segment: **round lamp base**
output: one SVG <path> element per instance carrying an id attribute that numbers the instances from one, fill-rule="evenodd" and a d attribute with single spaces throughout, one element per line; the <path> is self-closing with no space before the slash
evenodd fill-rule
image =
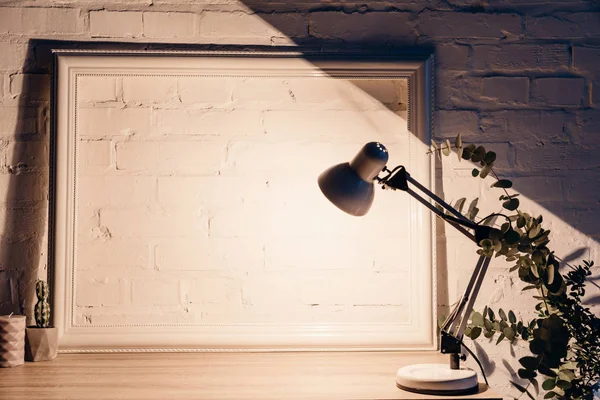
<path id="1" fill-rule="evenodd" d="M 403 367 L 398 370 L 396 382 L 398 387 L 404 390 L 418 393 L 440 395 L 458 395 L 474 393 L 478 392 L 478 382 L 476 372 L 467 368 L 463 368 L 456 370 L 451 369 L 447 364 L 416 364 Z"/>

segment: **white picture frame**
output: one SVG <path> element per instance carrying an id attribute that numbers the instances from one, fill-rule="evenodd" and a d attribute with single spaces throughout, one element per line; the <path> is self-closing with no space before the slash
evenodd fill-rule
<path id="1" fill-rule="evenodd" d="M 433 55 L 383 55 L 359 53 L 333 54 L 313 52 L 237 51 L 108 50 L 58 49 L 54 52 L 53 123 L 51 146 L 51 199 L 49 263 L 53 290 L 54 325 L 58 327 L 61 352 L 170 351 L 221 351 L 432 350 L 437 349 L 436 316 L 435 224 L 431 213 L 415 200 L 409 199 L 411 231 L 410 254 L 398 255 L 410 258 L 411 264 L 420 266 L 411 274 L 416 290 L 413 304 L 417 304 L 411 326 L 399 327 L 391 321 L 350 326 L 291 324 L 138 324 L 104 324 L 96 326 L 81 326 L 75 319 L 76 268 L 75 258 L 78 250 L 75 238 L 77 201 L 77 113 L 76 98 L 78 94 L 77 80 L 79 76 L 121 74 L 151 74 L 250 75 L 254 77 L 315 77 L 326 76 L 338 78 L 406 79 L 408 83 L 408 127 L 411 159 L 406 166 L 411 175 L 430 189 L 433 185 L 433 160 L 422 151 L 430 142 L 432 134 L 433 78 Z M 408 340 L 398 340 L 399 335 L 405 335 Z M 403 290 L 400 281 L 397 290 Z"/>

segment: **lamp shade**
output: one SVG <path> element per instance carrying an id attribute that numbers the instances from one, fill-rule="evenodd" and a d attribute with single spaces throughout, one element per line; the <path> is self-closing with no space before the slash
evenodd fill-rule
<path id="1" fill-rule="evenodd" d="M 318 179 L 319 186 L 324 195 L 336 206 L 350 215 L 359 216 L 365 215 L 371 207 L 374 196 L 374 180 L 386 165 L 389 156 L 386 147 L 376 141 L 365 144 L 352 161 L 336 165 L 321 173 Z"/>

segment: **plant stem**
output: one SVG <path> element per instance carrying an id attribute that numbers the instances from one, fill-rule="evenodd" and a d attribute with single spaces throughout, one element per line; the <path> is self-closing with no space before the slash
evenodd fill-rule
<path id="1" fill-rule="evenodd" d="M 544 285 L 540 286 L 542 298 L 543 299 L 546 310 L 549 316 L 550 313 L 548 305 L 546 299 L 546 294 L 544 292 Z"/>
<path id="2" fill-rule="evenodd" d="M 443 146 L 444 147 L 439 147 L 433 150 L 432 149 L 428 150 L 426 154 L 433 154 L 435 152 L 440 152 L 445 149 L 450 149 L 448 150 L 452 151 L 452 149 L 451 147 Z"/>

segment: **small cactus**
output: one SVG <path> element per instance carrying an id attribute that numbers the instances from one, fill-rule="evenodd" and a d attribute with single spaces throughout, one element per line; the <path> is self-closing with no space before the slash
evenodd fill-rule
<path id="1" fill-rule="evenodd" d="M 37 327 L 42 328 L 48 327 L 50 320 L 50 306 L 48 302 L 49 289 L 48 285 L 45 281 L 39 280 L 36 283 L 36 293 L 38 301 L 35 307 L 35 318 Z"/>

